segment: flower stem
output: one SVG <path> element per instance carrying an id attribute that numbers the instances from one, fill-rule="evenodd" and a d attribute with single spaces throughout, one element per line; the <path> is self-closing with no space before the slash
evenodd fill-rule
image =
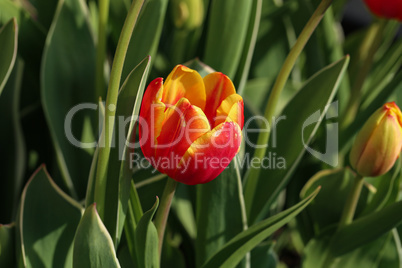
<path id="1" fill-rule="evenodd" d="M 97 204 L 98 213 L 102 220 L 105 218 L 105 205 L 107 178 L 107 173 L 111 147 L 114 126 L 117 100 L 120 84 L 122 71 L 128 47 L 134 27 L 137 21 L 139 13 L 144 2 L 144 0 L 133 0 L 132 4 L 129 11 L 124 24 L 122 30 L 115 54 L 112 67 L 106 101 L 104 123 L 99 145 L 99 154 L 96 177 L 95 190 L 95 201 Z"/>
<path id="2" fill-rule="evenodd" d="M 104 98 L 105 90 L 104 85 L 105 87 L 104 67 L 106 51 L 106 31 L 108 22 L 109 6 L 110 0 L 99 0 L 99 7 L 98 30 L 98 38 L 96 52 L 96 68 L 95 87 L 96 99 L 100 98 L 98 97 Z"/>
<path id="3" fill-rule="evenodd" d="M 281 93 L 298 58 L 309 39 L 323 17 L 326 11 L 332 3 L 332 0 L 322 0 L 321 2 L 300 34 L 295 44 L 288 55 L 279 73 L 271 92 L 266 108 L 264 116 L 268 122 L 268 126 L 271 126 L 273 116 L 274 116 L 278 101 Z M 252 201 L 258 184 L 258 179 L 260 171 L 260 167 L 256 166 L 251 168 L 246 176 L 245 195 L 245 200 L 249 220 L 252 205 Z M 259 134 L 257 143 L 259 147 L 255 149 L 254 156 L 255 158 L 262 159 L 265 155 L 270 135 L 270 130 L 269 127 L 265 131 L 261 131 Z"/>
<path id="4" fill-rule="evenodd" d="M 353 220 L 358 202 L 364 182 L 364 178 L 360 175 L 356 175 L 351 191 L 350 191 L 344 207 L 337 231 L 341 230 L 345 226 L 351 223 Z M 323 263 L 321 267 L 324 268 L 329 268 L 333 265 L 335 260 L 331 252 L 327 250 L 325 256 Z M 335 235 L 336 237 L 336 232 Z"/>
<path id="5" fill-rule="evenodd" d="M 357 58 L 354 65 L 351 69 L 355 71 L 354 75 L 355 77 L 351 90 L 351 94 L 347 105 L 347 109 L 340 120 L 342 129 L 346 128 L 352 122 L 355 117 L 359 107 L 361 99 L 361 93 L 365 80 L 371 69 L 374 57 L 383 39 L 383 32 L 387 24 L 387 20 L 383 19 L 375 23 L 373 23 L 367 32 L 365 37 L 362 41 Z"/>
<path id="6" fill-rule="evenodd" d="M 156 213 L 155 220 L 154 222 L 158 233 L 159 242 L 158 247 L 159 252 L 159 256 L 161 256 L 161 254 L 163 242 L 166 225 L 170 209 L 173 197 L 176 189 L 177 183 L 176 181 L 170 178 L 168 178 L 161 198 L 159 207 Z"/>
<path id="7" fill-rule="evenodd" d="M 354 216 L 358 202 L 364 181 L 363 177 L 359 175 L 357 175 L 354 180 L 354 183 L 347 199 L 345 205 L 338 227 L 338 230 L 345 226 L 349 224 L 353 221 Z"/>

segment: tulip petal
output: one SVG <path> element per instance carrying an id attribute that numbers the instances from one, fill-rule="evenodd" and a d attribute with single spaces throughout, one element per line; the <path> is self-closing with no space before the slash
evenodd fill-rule
<path id="1" fill-rule="evenodd" d="M 161 130 L 162 123 L 165 116 L 164 112 L 166 107 L 161 101 L 163 89 L 163 78 L 157 78 L 150 83 L 146 90 L 143 98 L 140 112 L 139 127 L 139 142 L 143 153 L 145 157 L 149 158 L 154 156 L 154 150 L 153 148 L 156 143 L 156 138 L 158 137 Z"/>
<path id="2" fill-rule="evenodd" d="M 162 99 L 162 103 L 174 105 L 182 98 L 185 98 L 189 100 L 191 104 L 196 106 L 204 110 L 206 98 L 204 83 L 202 78 L 198 72 L 182 65 L 177 65 L 167 78 L 164 84 L 164 89 Z"/>
<path id="3" fill-rule="evenodd" d="M 236 93 L 235 88 L 231 80 L 225 75 L 219 72 L 215 72 L 208 75 L 204 77 L 204 81 L 206 93 L 206 105 L 204 111 L 212 126 L 213 119 L 215 118 L 217 108 L 221 105 L 222 101 L 226 99 L 229 96 Z"/>
<path id="4" fill-rule="evenodd" d="M 243 115 L 244 106 L 243 104 L 243 100 L 241 96 L 237 94 L 233 94 L 229 96 L 228 96 L 221 104 L 217 110 L 216 112 L 215 121 L 214 119 L 215 123 L 214 127 L 226 121 L 227 122 L 231 121 L 235 122 L 239 125 L 242 130 L 243 128 L 243 124 L 244 120 Z"/>
<path id="5" fill-rule="evenodd" d="M 207 132 L 211 130 L 209 123 L 204 113 L 199 107 L 193 105 L 185 98 L 183 98 L 178 101 L 176 105 L 168 107 L 165 113 L 165 118 L 162 124 L 162 129 L 158 138 L 157 139 L 157 144 L 155 152 L 155 157 L 159 159 L 173 159 L 173 163 L 171 165 L 164 167 L 160 171 L 169 175 L 175 170 L 177 165 L 184 154 L 194 141 Z"/>
<path id="6" fill-rule="evenodd" d="M 239 150 L 241 142 L 242 136 L 241 130 L 238 124 L 234 122 L 224 122 L 212 130 L 199 137 L 188 149 L 182 158 L 175 174 L 171 177 L 180 182 L 191 185 L 206 183 L 216 178 L 229 164 Z"/>

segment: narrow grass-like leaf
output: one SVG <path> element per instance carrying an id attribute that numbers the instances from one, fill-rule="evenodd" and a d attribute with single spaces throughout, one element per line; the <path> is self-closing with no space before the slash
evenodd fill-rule
<path id="1" fill-rule="evenodd" d="M 242 95 L 248 76 L 256 42 L 261 18 L 262 0 L 253 0 L 251 11 L 250 19 L 242 55 L 240 60 L 239 65 L 236 76 L 234 82 L 237 87 L 237 93 Z"/>
<path id="2" fill-rule="evenodd" d="M 67 0 L 59 2 L 54 20 L 48 33 L 41 69 L 41 80 L 42 84 L 41 91 L 42 102 L 56 152 L 58 164 L 64 181 L 70 192 L 76 198 L 82 198 L 85 194 L 89 170 L 95 145 L 95 141 L 97 130 L 95 126 L 96 118 L 97 101 L 94 91 L 95 50 L 87 14 L 83 0 Z"/>
<path id="3" fill-rule="evenodd" d="M 202 266 L 203 268 L 216 267 L 235 267 L 242 259 L 245 255 L 282 226 L 291 220 L 305 208 L 315 197 L 319 191 L 318 187 L 312 194 L 294 206 L 274 216 L 252 226 L 250 228 L 236 236 L 231 240 L 220 250 L 216 253 Z"/>
<path id="4" fill-rule="evenodd" d="M 207 64 L 213 68 L 227 75 L 233 79 L 236 73 L 238 64 L 240 60 L 247 32 L 251 9 L 252 1 L 248 0 L 239 0 L 235 1 L 231 0 L 222 0 L 218 1 L 211 1 L 206 40 L 205 54 L 203 60 Z"/>
<path id="5" fill-rule="evenodd" d="M 72 254 L 73 240 L 76 229 L 81 218 L 82 207 L 76 202 L 58 188 L 58 187 L 51 179 L 45 168 L 42 166 L 33 174 L 24 189 L 21 198 L 21 204 L 17 222 L 17 229 L 19 240 L 17 243 L 18 250 L 21 255 L 19 259 L 22 259 L 24 267 L 72 267 Z"/>
<path id="6" fill-rule="evenodd" d="M 17 53 L 18 35 L 18 29 L 17 22 L 15 18 L 13 18 L 0 29 L 0 60 L 1 58 L 0 65 L 0 96 L 13 68 L 16 58 Z"/>
<path id="7" fill-rule="evenodd" d="M 136 229 L 135 234 L 135 246 L 137 258 L 137 263 L 139 267 L 148 268 L 154 268 L 159 267 L 158 239 L 157 231 L 152 219 L 158 207 L 159 203 L 159 199 L 157 198 L 153 207 L 149 211 L 145 212 L 143 216 L 140 220 Z"/>
<path id="8" fill-rule="evenodd" d="M 80 222 L 74 239 L 73 262 L 73 268 L 95 268 L 102 267 L 115 268 L 120 267 L 120 265 L 116 255 L 112 240 L 107 230 L 103 224 L 96 210 L 96 205 L 94 204 L 87 208 Z"/>
<path id="9" fill-rule="evenodd" d="M 153 59 L 155 58 L 161 35 L 166 12 L 168 0 L 148 0 L 141 11 L 140 16 L 134 30 L 127 52 L 126 60 L 125 61 L 122 76 L 123 80 L 127 76 L 132 69 L 141 62 L 143 58 L 149 55 Z"/>
<path id="10" fill-rule="evenodd" d="M 342 59 L 328 66 L 309 79 L 306 83 L 287 105 L 280 115 L 280 117 L 275 118 L 272 132 L 272 148 L 266 152 L 266 159 L 271 159 L 271 167 L 260 172 L 259 178 L 250 178 L 250 180 L 254 180 L 258 179 L 255 195 L 245 202 L 252 202 L 251 211 L 248 211 L 250 223 L 260 220 L 267 215 L 268 210 L 279 194 L 286 186 L 293 172 L 307 149 L 314 153 L 313 149 L 308 147 L 320 124 L 324 119 L 337 90 L 340 82 L 345 71 L 349 61 L 349 57 L 347 56 Z M 328 160 L 327 152 L 322 153 L 316 152 L 319 158 Z M 335 113 L 337 107 L 333 108 Z"/>
<path id="11" fill-rule="evenodd" d="M 134 137 L 142 98 L 151 59 L 147 57 L 132 71 L 124 83 L 119 93 L 116 110 L 117 126 L 114 133 L 116 144 L 111 148 L 108 166 L 108 178 L 106 190 L 105 217 L 104 222 L 110 233 L 115 245 L 117 245 L 122 233 L 127 209 L 130 191 L 130 184 L 132 173 L 130 169 L 131 158 L 134 148 Z"/>

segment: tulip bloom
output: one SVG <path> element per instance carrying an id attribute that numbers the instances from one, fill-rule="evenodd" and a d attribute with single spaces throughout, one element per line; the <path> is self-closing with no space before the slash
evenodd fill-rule
<path id="1" fill-rule="evenodd" d="M 402 21 L 402 0 L 365 0 L 366 5 L 368 6 L 371 11 L 371 12 L 380 17 L 386 18 L 389 19 L 396 19 L 400 21 Z"/>
<path id="2" fill-rule="evenodd" d="M 350 154 L 350 162 L 353 168 L 362 176 L 374 177 L 384 174 L 391 169 L 398 157 L 402 148 L 402 115 L 400 109 L 394 102 L 387 103 L 375 112 L 367 121 L 357 136 Z"/>
<path id="3" fill-rule="evenodd" d="M 239 150 L 242 137 L 243 119 L 243 101 L 241 96 L 236 93 L 232 81 L 225 75 L 218 72 L 212 73 L 202 78 L 198 72 L 178 64 L 163 83 L 163 78 L 158 78 L 152 81 L 146 90 L 141 106 L 139 131 L 140 135 L 140 144 L 143 154 L 157 170 L 180 182 L 191 185 L 206 183 L 217 177 L 228 165 Z"/>

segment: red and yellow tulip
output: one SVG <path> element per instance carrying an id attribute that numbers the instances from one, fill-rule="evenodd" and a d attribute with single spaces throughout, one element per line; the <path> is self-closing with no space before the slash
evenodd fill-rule
<path id="1" fill-rule="evenodd" d="M 371 12 L 380 17 L 386 18 L 389 19 L 396 19 L 400 21 L 402 21 L 402 0 L 364 0 L 366 4 L 369 8 Z"/>
<path id="2" fill-rule="evenodd" d="M 157 170 L 180 182 L 191 185 L 206 183 L 217 177 L 228 165 L 239 150 L 242 137 L 243 120 L 243 101 L 241 96 L 236 94 L 234 86 L 230 79 L 224 74 L 217 72 L 212 73 L 202 78 L 198 72 L 182 65 L 177 65 L 163 83 L 163 78 L 158 78 L 152 81 L 146 90 L 142 102 L 140 114 L 140 144 L 143 154 Z"/>
<path id="3" fill-rule="evenodd" d="M 350 162 L 353 168 L 362 176 L 372 177 L 379 176 L 390 170 L 399 156 L 402 148 L 402 114 L 399 108 L 393 101 L 385 104 L 372 115 L 365 124 L 357 136 L 350 154 Z"/>

